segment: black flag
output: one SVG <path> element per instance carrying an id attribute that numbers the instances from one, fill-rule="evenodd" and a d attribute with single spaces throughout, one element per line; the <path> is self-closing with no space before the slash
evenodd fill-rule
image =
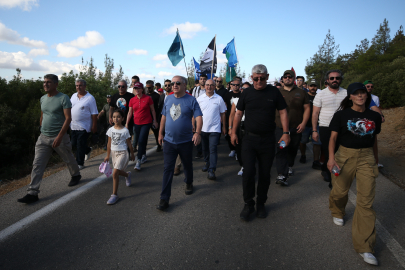
<path id="1" fill-rule="evenodd" d="M 201 60 L 200 66 L 201 74 L 211 74 L 211 70 L 213 67 L 212 74 L 216 73 L 217 63 L 215 40 L 216 38 L 214 37 L 208 46 Z"/>

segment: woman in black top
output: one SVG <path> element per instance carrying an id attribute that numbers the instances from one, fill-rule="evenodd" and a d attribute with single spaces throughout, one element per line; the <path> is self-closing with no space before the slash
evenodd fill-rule
<path id="1" fill-rule="evenodd" d="M 373 255 L 376 237 L 375 223 L 376 215 L 372 207 L 375 196 L 375 188 L 376 184 L 375 180 L 378 175 L 378 168 L 375 156 L 377 150 L 376 145 L 377 135 L 381 129 L 381 118 L 380 114 L 369 109 L 371 97 L 364 85 L 360 83 L 352 83 L 347 90 L 347 97 L 342 101 L 339 109 L 334 115 L 330 124 L 331 134 L 329 146 L 329 155 L 328 168 L 331 172 L 335 166 L 340 170 L 339 174 L 332 173 L 332 183 L 333 187 L 329 199 L 329 207 L 333 216 L 333 220 L 336 225 L 343 226 L 344 224 L 345 207 L 348 201 L 348 194 L 351 184 L 356 176 L 357 199 L 355 212 L 353 217 L 352 230 L 352 236 L 354 248 L 364 259 L 366 263 L 377 265 L 378 261 Z M 334 153 L 335 146 L 338 139 L 340 146 L 336 153 Z"/>

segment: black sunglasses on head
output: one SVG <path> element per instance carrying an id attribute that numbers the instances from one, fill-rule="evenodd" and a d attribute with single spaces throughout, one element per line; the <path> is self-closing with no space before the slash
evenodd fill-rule
<path id="1" fill-rule="evenodd" d="M 175 82 L 171 82 L 171 86 L 174 86 L 176 84 L 177 85 L 181 85 L 181 82 L 179 81 Z"/>

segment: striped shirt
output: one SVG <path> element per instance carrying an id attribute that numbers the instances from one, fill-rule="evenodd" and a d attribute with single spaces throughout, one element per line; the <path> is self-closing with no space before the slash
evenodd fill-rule
<path id="1" fill-rule="evenodd" d="M 334 114 L 340 106 L 341 102 L 347 95 L 347 90 L 343 88 L 339 87 L 339 91 L 335 94 L 329 90 L 329 88 L 324 89 L 316 95 L 312 105 L 320 108 L 319 119 L 319 126 L 324 127 L 329 127 L 330 122 Z"/>

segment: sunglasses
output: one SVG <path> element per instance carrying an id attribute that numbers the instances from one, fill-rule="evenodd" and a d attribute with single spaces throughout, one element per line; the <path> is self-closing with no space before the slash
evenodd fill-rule
<path id="1" fill-rule="evenodd" d="M 290 75 L 286 75 L 288 76 L 283 76 L 283 78 L 287 79 L 288 78 L 289 79 L 294 78 Z"/>
<path id="2" fill-rule="evenodd" d="M 168 87 L 172 86 L 170 85 L 172 84 L 166 84 L 163 86 Z"/>
<path id="3" fill-rule="evenodd" d="M 119 90 L 121 88 L 126 88 L 127 86 L 122 85 L 118 85 Z"/>
<path id="4" fill-rule="evenodd" d="M 138 87 L 134 87 L 134 89 L 141 89 L 143 88 Z"/>
<path id="5" fill-rule="evenodd" d="M 337 80 L 341 80 L 341 77 L 330 77 L 329 79 L 330 81 Z"/>
<path id="6" fill-rule="evenodd" d="M 223 82 L 220 80 L 216 80 L 216 82 L 221 83 Z"/>
<path id="7" fill-rule="evenodd" d="M 249 87 L 243 87 L 245 88 L 242 87 L 243 90 L 247 89 Z"/>
<path id="8" fill-rule="evenodd" d="M 366 88 L 373 88 L 373 86 L 366 86 Z"/>
<path id="9" fill-rule="evenodd" d="M 257 81 L 261 80 L 262 81 L 267 81 L 266 77 L 254 77 L 256 78 L 252 78 L 252 80 L 257 82 Z"/>
<path id="10" fill-rule="evenodd" d="M 177 85 L 181 85 L 181 82 L 179 81 L 175 82 L 171 82 L 171 86 L 174 86 L 176 84 Z"/>
<path id="11" fill-rule="evenodd" d="M 231 84 L 231 86 L 240 86 L 240 84 Z"/>

